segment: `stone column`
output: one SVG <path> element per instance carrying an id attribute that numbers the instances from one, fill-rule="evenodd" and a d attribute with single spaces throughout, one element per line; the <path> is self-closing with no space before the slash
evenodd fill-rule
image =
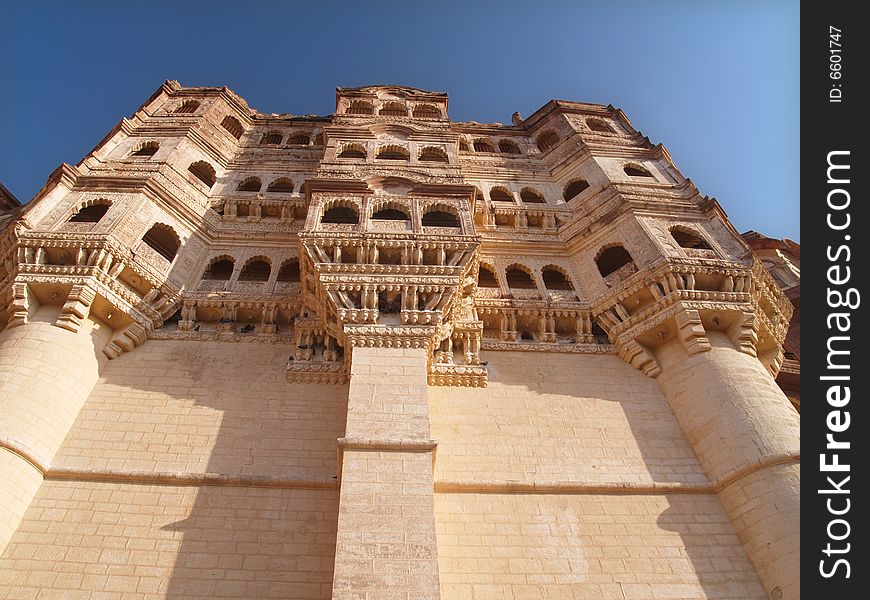
<path id="1" fill-rule="evenodd" d="M 2 553 L 42 482 L 42 470 L 50 465 L 97 380 L 102 366 L 108 359 L 102 350 L 113 333 L 108 326 L 88 317 L 89 304 L 93 297 L 86 289 L 75 290 L 63 308 L 56 306 L 39 306 L 35 299 L 29 300 L 30 307 L 22 305 L 18 315 L 0 335 L 0 507 L 0 553 Z"/>
<path id="2" fill-rule="evenodd" d="M 720 498 L 770 599 L 799 600 L 800 465 L 799 416 L 766 369 L 749 348 L 738 346 L 723 332 L 710 331 L 701 344 L 686 344 L 684 339 L 668 339 L 654 351 L 661 372 L 657 378 L 673 410 L 695 451 L 707 475 L 718 488 Z"/>
<path id="3" fill-rule="evenodd" d="M 339 439 L 341 476 L 340 499 L 333 590 L 333 600 L 437 600 L 440 594 L 434 512 L 433 469 L 434 442 L 430 438 L 428 412 L 427 357 L 425 348 L 381 348 L 355 347 L 353 351 L 345 438 Z"/>

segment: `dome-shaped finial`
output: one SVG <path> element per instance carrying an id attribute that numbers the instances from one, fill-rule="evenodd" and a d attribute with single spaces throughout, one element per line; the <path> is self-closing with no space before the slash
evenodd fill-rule
<path id="1" fill-rule="evenodd" d="M 523 121 L 523 119 L 519 111 L 517 111 L 513 113 L 512 118 L 512 122 L 515 126 L 519 126 Z"/>

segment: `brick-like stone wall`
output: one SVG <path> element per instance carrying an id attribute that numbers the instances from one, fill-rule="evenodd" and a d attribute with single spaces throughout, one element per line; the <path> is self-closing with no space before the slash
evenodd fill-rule
<path id="1" fill-rule="evenodd" d="M 478 600 L 570 598 L 580 600 L 641 600 L 664 599 L 763 600 L 765 596 L 755 572 L 715 494 L 675 495 L 437 494 L 436 499 L 439 561 L 443 600 Z"/>
<path id="2" fill-rule="evenodd" d="M 190 487 L 61 481 L 47 481 L 38 493 L 0 562 L 0 597 L 22 599 L 55 598 L 144 600 L 158 598 L 275 598 L 321 600 L 330 598 L 333 563 L 337 500 L 337 491 L 204 486 Z"/>
<path id="3" fill-rule="evenodd" d="M 55 466 L 73 469 L 118 469 L 124 471 L 214 473 L 226 476 L 308 480 L 331 482 L 337 473 L 335 440 L 343 434 L 346 409 L 347 387 L 293 384 L 285 382 L 284 369 L 290 351 L 265 343 L 234 343 L 149 340 L 144 346 L 109 362 L 58 454 Z"/>
<path id="4" fill-rule="evenodd" d="M 3 446 L 0 470 L 0 499 L 4 508 L 0 517 L 0 554 L 6 545 L 42 481 L 39 467 L 50 464 L 97 379 L 100 367 L 107 360 L 100 351 L 112 333 L 103 323 L 85 319 L 78 333 L 54 326 L 60 310 L 56 307 L 46 306 L 34 310 L 28 323 L 0 332 L 0 442 Z"/>
<path id="5" fill-rule="evenodd" d="M 438 440 L 435 481 L 483 482 L 498 481 L 650 484 L 656 482 L 699 484 L 709 483 L 657 383 L 611 354 L 599 356 L 485 351 L 481 357 L 489 363 L 490 380 L 487 388 L 432 387 L 429 391 L 433 437 Z"/>

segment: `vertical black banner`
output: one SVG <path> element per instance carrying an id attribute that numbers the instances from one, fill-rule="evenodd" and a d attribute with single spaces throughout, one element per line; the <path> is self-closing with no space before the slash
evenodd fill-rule
<path id="1" fill-rule="evenodd" d="M 861 113 L 867 106 L 868 28 L 861 4 L 839 1 L 804 3 L 801 8 L 801 198 L 803 230 L 802 241 L 802 288 L 801 393 L 802 450 L 801 549 L 802 593 L 804 599 L 865 597 L 870 576 L 867 548 L 870 541 L 865 525 L 870 477 L 866 461 L 870 425 L 866 408 L 870 378 L 870 356 L 865 350 L 868 342 L 866 325 L 870 299 L 867 293 L 870 226 L 870 211 L 866 211 L 868 178 L 866 124 Z"/>

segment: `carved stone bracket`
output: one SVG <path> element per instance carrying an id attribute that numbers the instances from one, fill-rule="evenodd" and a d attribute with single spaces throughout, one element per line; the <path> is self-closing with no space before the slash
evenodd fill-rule
<path id="1" fill-rule="evenodd" d="M 86 285 L 79 284 L 73 286 L 57 320 L 54 325 L 73 332 L 78 332 L 83 322 L 87 317 L 97 293 L 94 289 Z"/>
<path id="2" fill-rule="evenodd" d="M 116 358 L 125 352 L 130 352 L 136 347 L 144 343 L 148 336 L 148 330 L 138 323 L 131 323 L 131 324 L 115 333 L 112 338 L 103 349 L 103 353 L 110 359 Z"/>
<path id="3" fill-rule="evenodd" d="M 676 313 L 675 318 L 678 334 L 689 355 L 711 350 L 711 346 L 699 313 L 696 309 L 686 309 Z"/>
<path id="4" fill-rule="evenodd" d="M 26 324 L 29 318 L 32 303 L 31 298 L 31 292 L 28 285 L 22 282 L 16 282 L 11 285 L 12 299 L 9 308 L 10 318 L 5 328 L 10 328 L 20 326 Z"/>
<path id="5" fill-rule="evenodd" d="M 617 345 L 619 356 L 627 363 L 642 371 L 645 375 L 655 378 L 661 373 L 661 369 L 657 361 L 652 353 L 635 340 L 631 339 L 626 339 Z"/>

